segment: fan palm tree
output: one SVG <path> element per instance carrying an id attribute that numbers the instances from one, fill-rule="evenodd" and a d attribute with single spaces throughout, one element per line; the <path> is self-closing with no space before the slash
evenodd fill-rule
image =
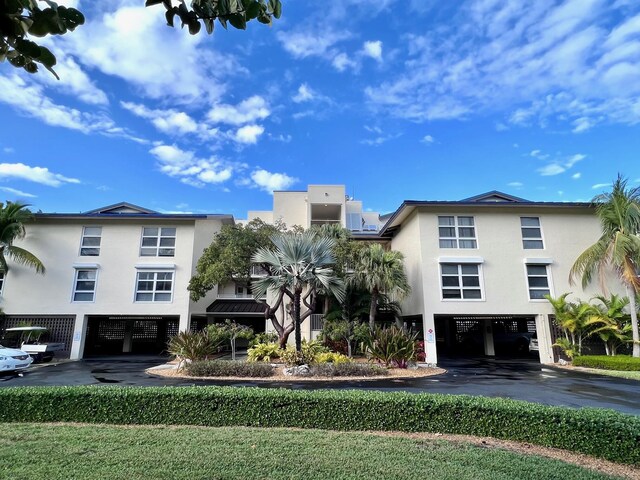
<path id="1" fill-rule="evenodd" d="M 596 196 L 593 200 L 602 228 L 602 235 L 595 244 L 589 247 L 578 257 L 570 271 L 569 282 L 573 283 L 577 277 L 581 276 L 583 289 L 591 282 L 594 274 L 598 274 L 602 288 L 606 292 L 605 280 L 608 267 L 614 269 L 625 288 L 630 301 L 630 307 L 634 357 L 640 357 L 640 338 L 635 297 L 640 290 L 640 280 L 638 276 L 640 261 L 640 187 L 627 188 L 627 180 L 619 175 L 612 187 L 612 191 Z"/>
<path id="2" fill-rule="evenodd" d="M 45 268 L 42 262 L 32 253 L 24 249 L 14 245 L 14 241 L 24 238 L 26 233 L 25 224 L 33 220 L 33 214 L 27 209 L 28 205 L 17 202 L 6 202 L 6 204 L 0 203 L 0 272 L 5 273 L 9 270 L 7 259 L 19 264 L 33 268 L 38 273 L 45 274 Z"/>
<path id="3" fill-rule="evenodd" d="M 311 230 L 300 234 L 288 232 L 271 237 L 273 247 L 262 247 L 255 252 L 252 258 L 253 263 L 268 265 L 270 274 L 252 284 L 252 292 L 255 298 L 260 298 L 270 291 L 276 294 L 276 300 L 268 311 L 273 319 L 284 295 L 292 302 L 290 313 L 294 323 L 296 350 L 301 352 L 301 323 L 314 312 L 319 289 L 332 294 L 338 301 L 342 301 L 345 295 L 343 282 L 336 276 L 332 268 L 335 261 L 332 251 L 335 240 L 320 236 Z M 303 306 L 308 310 L 301 312 Z"/>
<path id="4" fill-rule="evenodd" d="M 608 298 L 604 296 L 598 296 L 594 297 L 602 304 L 594 306 L 594 310 L 593 314 L 587 323 L 597 327 L 592 333 L 598 335 L 603 341 L 607 355 L 616 355 L 618 347 L 630 341 L 631 326 L 630 321 L 630 315 L 625 312 L 625 308 L 629 305 L 629 299 L 614 294 Z"/>
<path id="5" fill-rule="evenodd" d="M 349 280 L 353 285 L 368 290 L 371 295 L 369 313 L 369 326 L 372 333 L 375 329 L 375 321 L 377 308 L 381 294 L 385 294 L 395 301 L 400 301 L 408 296 L 411 291 L 403 265 L 404 256 L 398 251 L 387 251 L 379 244 L 373 244 L 359 252 L 353 272 Z"/>

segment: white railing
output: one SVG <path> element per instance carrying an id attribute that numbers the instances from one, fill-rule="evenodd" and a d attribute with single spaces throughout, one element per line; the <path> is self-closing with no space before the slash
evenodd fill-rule
<path id="1" fill-rule="evenodd" d="M 313 314 L 310 316 L 311 320 L 311 330 L 314 331 L 320 331 L 323 329 L 324 323 L 324 316 L 321 314 Z"/>
<path id="2" fill-rule="evenodd" d="M 217 297 L 217 298 L 222 299 L 252 299 L 254 298 L 252 294 L 248 293 L 241 294 L 227 293 L 219 293 Z M 266 297 L 261 297 L 264 298 Z"/>

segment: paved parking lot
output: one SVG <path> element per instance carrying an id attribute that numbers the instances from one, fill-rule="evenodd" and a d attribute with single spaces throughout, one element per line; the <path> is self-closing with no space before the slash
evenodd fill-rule
<path id="1" fill-rule="evenodd" d="M 442 359 L 440 366 L 448 370 L 446 374 L 434 377 L 406 380 L 348 381 L 328 384 L 299 381 L 286 382 L 222 381 L 188 381 L 162 378 L 148 375 L 143 371 L 147 368 L 163 363 L 165 359 L 157 357 L 112 357 L 39 366 L 21 376 L 4 374 L 0 376 L 0 387 L 47 385 L 120 385 L 124 386 L 203 385 L 260 386 L 267 388 L 317 389 L 321 388 L 342 389 L 359 389 L 477 395 L 518 399 L 552 405 L 563 405 L 573 407 L 588 407 L 611 408 L 622 412 L 640 415 L 640 382 L 577 372 L 540 365 L 536 361 L 525 359 L 510 360 L 477 358 L 463 359 Z"/>

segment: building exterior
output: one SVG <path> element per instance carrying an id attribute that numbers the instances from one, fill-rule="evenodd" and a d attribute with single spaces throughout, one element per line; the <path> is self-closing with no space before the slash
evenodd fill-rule
<path id="1" fill-rule="evenodd" d="M 162 214 L 126 203 L 122 203 L 79 214 L 37 214 L 35 222 L 27 226 L 27 235 L 21 245 L 42 260 L 47 270 L 45 275 L 38 275 L 26 267 L 12 264 L 2 284 L 3 309 L 6 315 L 3 326 L 8 327 L 23 323 L 48 327 L 56 337 L 67 345 L 66 354 L 75 359 L 88 355 L 128 353 L 157 353 L 163 349 L 169 336 L 190 328 L 192 317 L 204 311 L 215 297 L 216 292 L 196 303 L 189 300 L 187 287 L 200 254 L 223 224 L 232 223 L 233 217 L 226 215 L 184 215 Z"/>
<path id="2" fill-rule="evenodd" d="M 338 224 L 349 229 L 356 240 L 375 241 L 403 253 L 412 293 L 401 305 L 405 324 L 424 337 L 427 363 L 437 363 L 439 354 L 453 355 L 471 351 L 487 355 L 499 354 L 507 341 L 514 347 L 528 347 L 528 338 L 537 333 L 542 363 L 553 363 L 551 306 L 542 296 L 572 292 L 586 301 L 598 292 L 596 287 L 587 291 L 568 283 L 569 271 L 578 254 L 598 239 L 601 227 L 589 203 L 532 202 L 495 191 L 459 201 L 406 201 L 393 213 L 382 217 L 346 195 L 344 185 L 310 185 L 306 191 L 274 192 L 272 211 L 250 211 L 246 222 L 258 217 L 266 222 L 307 227 L 322 224 Z M 187 286 L 202 252 L 223 225 L 235 223 L 231 215 L 184 215 L 164 214 L 123 203 L 79 214 L 38 214 L 21 245 L 43 260 L 48 271 L 43 277 L 17 264 L 0 281 L 5 319 L 0 328 L 26 323 L 48 327 L 69 346 L 67 354 L 72 358 L 94 355 L 129 353 L 160 353 L 170 335 L 228 318 L 251 326 L 258 331 L 273 329 L 264 318 L 264 304 L 256 302 L 247 290 L 233 283 L 219 286 L 198 302 L 190 301 Z M 323 326 L 320 310 L 303 324 L 303 337 L 315 339 Z M 528 335 L 526 346 L 517 342 Z M 255 276 L 265 274 L 256 269 Z"/>

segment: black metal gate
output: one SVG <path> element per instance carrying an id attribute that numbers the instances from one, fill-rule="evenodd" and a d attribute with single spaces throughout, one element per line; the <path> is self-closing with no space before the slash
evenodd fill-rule
<path id="1" fill-rule="evenodd" d="M 178 333 L 179 323 L 179 317 L 173 316 L 169 317 L 159 316 L 90 316 L 88 320 L 84 351 L 84 357 L 108 355 L 135 354 L 161 354 L 165 352 L 169 338 Z"/>
<path id="2" fill-rule="evenodd" d="M 73 315 L 53 315 L 49 316 L 27 315 L 7 315 L 0 317 L 0 335 L 7 329 L 22 326 L 38 326 L 47 328 L 49 332 L 49 341 L 53 343 L 64 343 L 64 350 L 54 352 L 56 358 L 69 358 L 72 345 L 74 328 L 76 317 Z"/>

